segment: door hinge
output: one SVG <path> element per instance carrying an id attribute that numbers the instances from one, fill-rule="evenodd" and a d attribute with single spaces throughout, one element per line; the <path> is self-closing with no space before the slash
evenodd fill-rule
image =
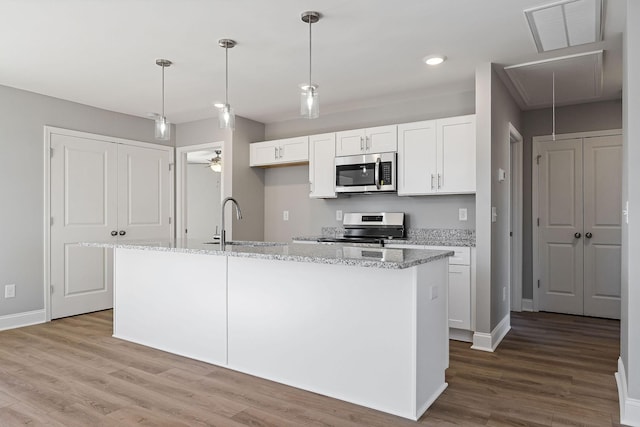
<path id="1" fill-rule="evenodd" d="M 537 280 L 537 287 L 540 288 L 540 280 Z"/>
<path id="2" fill-rule="evenodd" d="M 540 220 L 541 219 L 537 218 L 537 225 L 539 228 L 540 224 Z"/>
<path id="3" fill-rule="evenodd" d="M 169 163 L 168 165 L 169 167 L 169 171 L 171 171 L 173 167 L 173 163 Z"/>
<path id="4" fill-rule="evenodd" d="M 52 285 L 50 285 L 50 294 L 53 294 L 54 292 L 54 286 Z"/>
<path id="5" fill-rule="evenodd" d="M 169 224 L 170 226 L 172 222 L 172 218 L 170 217 L 169 217 Z"/>
<path id="6" fill-rule="evenodd" d="M 54 151 L 53 147 L 50 147 L 50 158 L 54 157 L 53 156 Z"/>
<path id="7" fill-rule="evenodd" d="M 540 162 L 540 158 L 542 157 L 541 155 L 537 155 L 536 160 L 536 162 L 539 166 Z"/>
<path id="8" fill-rule="evenodd" d="M 510 238 L 511 237 L 513 237 L 513 233 L 511 230 L 509 233 Z"/>
<path id="9" fill-rule="evenodd" d="M 54 219 L 51 215 L 50 220 L 50 226 L 53 226 L 54 222 Z"/>

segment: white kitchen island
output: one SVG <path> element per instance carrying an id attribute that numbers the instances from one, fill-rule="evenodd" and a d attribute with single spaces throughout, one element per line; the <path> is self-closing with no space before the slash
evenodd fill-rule
<path id="1" fill-rule="evenodd" d="M 288 245 L 268 246 L 230 245 L 222 252 L 217 245 L 207 245 L 201 242 L 172 242 L 168 243 L 103 244 L 115 248 L 114 336 L 120 338 L 415 420 L 419 418 L 447 386 L 444 373 L 448 363 L 447 288 L 448 257 L 452 252 L 409 249 L 356 248 L 339 245 Z"/>

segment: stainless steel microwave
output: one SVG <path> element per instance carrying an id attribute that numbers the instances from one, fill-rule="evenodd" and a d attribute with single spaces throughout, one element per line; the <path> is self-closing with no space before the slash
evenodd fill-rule
<path id="1" fill-rule="evenodd" d="M 384 192 L 393 192 L 397 191 L 396 179 L 397 161 L 397 153 L 393 152 L 382 153 L 348 156 L 335 157 L 335 180 L 337 193 L 361 193 Z"/>

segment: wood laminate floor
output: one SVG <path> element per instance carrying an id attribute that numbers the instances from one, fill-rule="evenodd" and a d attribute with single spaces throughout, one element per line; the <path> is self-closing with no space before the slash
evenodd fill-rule
<path id="1" fill-rule="evenodd" d="M 619 411 L 614 374 L 619 353 L 619 321 L 540 313 L 513 313 L 512 329 L 494 354 L 471 350 L 468 343 L 451 342 L 450 367 L 447 372 L 448 389 L 417 423 L 351 404 L 112 338 L 112 311 L 106 311 L 58 320 L 46 324 L 0 332 L 0 426 L 37 425 L 64 426 L 122 426 L 133 425 L 156 426 L 417 426 L 619 426 Z"/>

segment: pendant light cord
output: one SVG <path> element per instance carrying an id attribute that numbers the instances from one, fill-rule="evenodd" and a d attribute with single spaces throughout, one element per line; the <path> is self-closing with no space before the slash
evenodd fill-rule
<path id="1" fill-rule="evenodd" d="M 162 116 L 164 119 L 165 115 L 165 76 L 164 78 L 165 72 L 165 65 L 162 65 L 162 111 Z"/>
<path id="2" fill-rule="evenodd" d="M 313 17 L 309 16 L 309 67 L 309 90 L 312 91 L 312 60 L 312 27 L 311 29 L 312 23 L 312 18 Z"/>
<path id="3" fill-rule="evenodd" d="M 228 43 L 225 43 L 225 104 L 229 105 L 228 104 Z"/>

